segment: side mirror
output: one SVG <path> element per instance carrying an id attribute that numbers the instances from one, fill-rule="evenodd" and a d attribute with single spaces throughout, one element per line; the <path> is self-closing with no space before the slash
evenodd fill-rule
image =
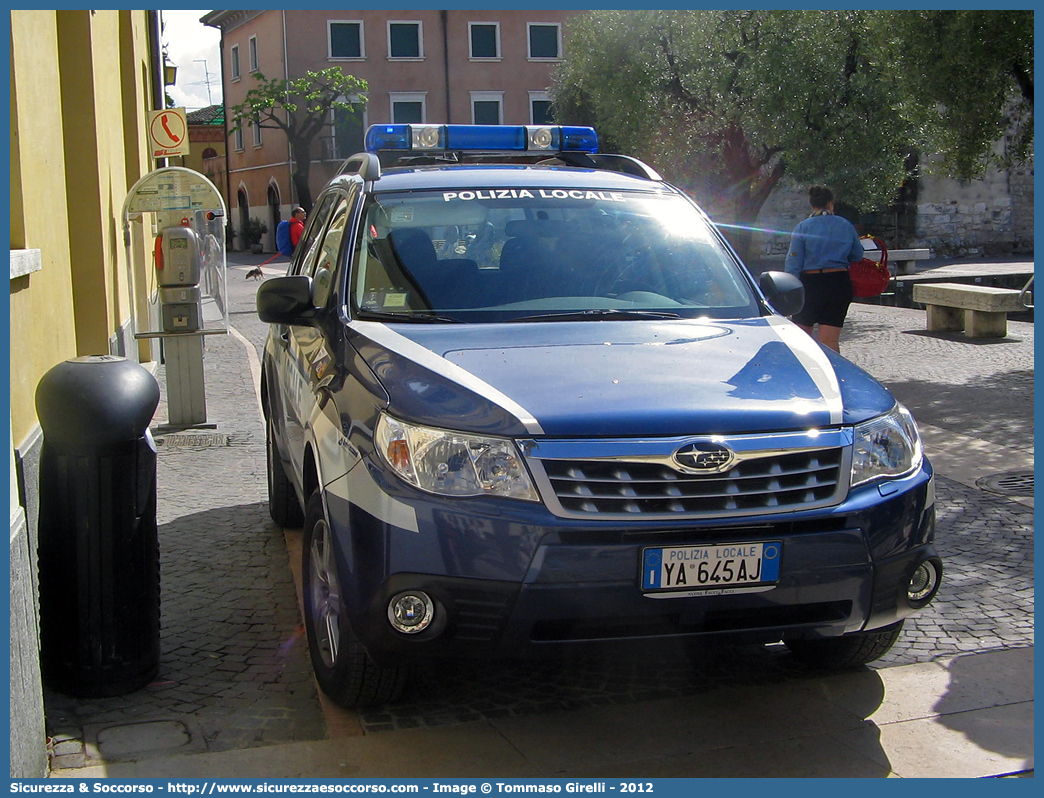
<path id="1" fill-rule="evenodd" d="M 305 275 L 292 275 L 268 279 L 259 287 L 256 297 L 256 307 L 258 316 L 263 322 L 289 325 L 298 324 L 307 324 L 314 315 L 315 308 L 312 302 L 311 279 Z"/>
<path id="2" fill-rule="evenodd" d="M 765 271 L 759 277 L 759 286 L 769 302 L 778 313 L 785 316 L 790 316 L 800 311 L 804 303 L 804 288 L 799 278 L 786 272 L 774 271 Z"/>

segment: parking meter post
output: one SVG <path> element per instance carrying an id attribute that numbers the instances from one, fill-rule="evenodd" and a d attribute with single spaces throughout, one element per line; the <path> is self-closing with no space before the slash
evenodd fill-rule
<path id="1" fill-rule="evenodd" d="M 36 404 L 44 439 L 41 455 L 39 547 L 41 662 L 45 684 L 75 697 L 99 697 L 125 694 L 145 686 L 154 678 L 159 666 L 159 564 L 156 504 L 156 448 L 147 428 L 159 403 L 159 387 L 154 377 L 140 365 L 116 356 L 88 356 L 65 361 L 46 373 L 37 387 Z"/>

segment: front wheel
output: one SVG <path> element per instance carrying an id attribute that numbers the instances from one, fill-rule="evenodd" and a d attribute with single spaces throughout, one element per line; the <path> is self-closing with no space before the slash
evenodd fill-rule
<path id="1" fill-rule="evenodd" d="M 317 489 L 310 497 L 305 516 L 302 571 L 305 623 L 312 665 L 320 688 L 339 706 L 350 708 L 386 703 L 400 697 L 405 685 L 407 669 L 382 667 L 373 662 L 353 633 L 348 623 L 332 530 L 326 518 L 321 495 Z"/>
<path id="2" fill-rule="evenodd" d="M 784 641 L 787 647 L 797 659 L 809 666 L 831 670 L 840 670 L 856 668 L 881 658 L 891 649 L 901 633 L 903 626 L 903 620 L 877 630 L 851 633 L 839 637 L 814 640 L 796 640 Z"/>

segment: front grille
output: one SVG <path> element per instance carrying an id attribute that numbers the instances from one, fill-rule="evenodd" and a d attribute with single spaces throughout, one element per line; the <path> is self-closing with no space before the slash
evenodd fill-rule
<path id="1" fill-rule="evenodd" d="M 843 448 L 788 452 L 772 451 L 763 456 L 744 459 L 725 473 L 710 475 L 692 475 L 682 473 L 661 462 L 626 462 L 623 457 L 612 460 L 543 459 L 539 461 L 553 495 L 566 515 L 577 517 L 620 517 L 653 516 L 659 517 L 740 516 L 804 509 L 841 501 L 845 488 L 842 480 Z"/>

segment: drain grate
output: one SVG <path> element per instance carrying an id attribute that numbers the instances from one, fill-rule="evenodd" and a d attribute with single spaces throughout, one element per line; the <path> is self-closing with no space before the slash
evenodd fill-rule
<path id="1" fill-rule="evenodd" d="M 1004 495 L 1021 496 L 1032 496 L 1034 492 L 1034 473 L 1030 471 L 1022 471 L 1018 472 L 1011 472 L 982 478 L 976 481 L 976 485 L 983 490 Z"/>
<path id="2" fill-rule="evenodd" d="M 205 434 L 172 434 L 155 438 L 157 447 L 172 448 L 229 447 L 229 435 L 222 433 L 207 433 Z"/>

